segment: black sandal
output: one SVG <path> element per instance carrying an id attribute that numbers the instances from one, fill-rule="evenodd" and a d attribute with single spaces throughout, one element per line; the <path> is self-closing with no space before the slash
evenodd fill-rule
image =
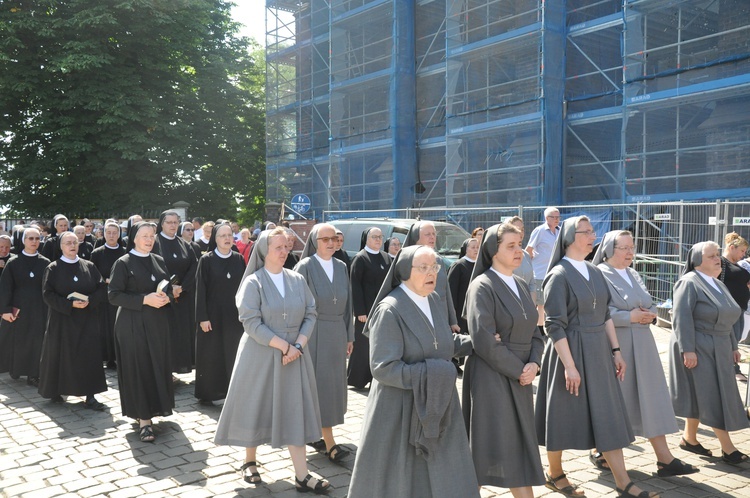
<path id="1" fill-rule="evenodd" d="M 244 481 L 250 484 L 254 484 L 255 485 L 263 483 L 262 479 L 257 469 L 258 465 L 256 461 L 250 461 L 244 463 L 239 469 L 243 476 Z M 256 467 L 256 472 L 250 472 L 247 470 L 251 467 Z"/>
<path id="2" fill-rule="evenodd" d="M 735 465 L 742 463 L 748 460 L 748 455 L 742 453 L 738 450 L 736 450 L 730 454 L 725 454 L 722 449 L 722 460 L 727 463 Z"/>
<path id="3" fill-rule="evenodd" d="M 578 492 L 578 486 L 571 484 L 562 488 L 558 487 L 556 483 L 567 476 L 564 473 L 557 477 L 553 478 L 548 474 L 544 473 L 547 479 L 545 485 L 549 489 L 553 491 L 558 492 L 566 496 L 576 498 L 585 498 L 585 494 L 582 490 L 579 494 Z"/>
<path id="4" fill-rule="evenodd" d="M 674 458 L 668 465 L 657 461 L 657 475 L 660 477 L 667 477 L 692 474 L 699 472 L 699 469 L 676 458 Z"/>
<path id="5" fill-rule="evenodd" d="M 695 444 L 691 444 L 687 442 L 683 437 L 678 445 L 682 450 L 703 456 L 707 456 L 708 457 L 712 456 L 712 452 L 704 447 L 699 443 Z"/>
<path id="6" fill-rule="evenodd" d="M 152 442 L 156 439 L 151 425 L 146 425 L 139 428 L 139 437 L 142 442 Z"/>
<path id="7" fill-rule="evenodd" d="M 350 453 L 347 449 L 341 447 L 341 446 L 337 444 L 332 447 L 330 451 L 326 452 L 326 455 L 330 461 L 334 463 L 338 463 Z"/>
<path id="8" fill-rule="evenodd" d="M 311 474 L 307 474 L 307 475 L 302 481 L 298 480 L 295 475 L 295 488 L 297 492 L 304 493 L 311 492 L 319 495 L 328 493 L 330 491 L 331 487 L 330 483 L 322 479 L 315 478 Z M 316 481 L 315 485 L 311 487 L 308 483 L 313 479 Z"/>
<path id="9" fill-rule="evenodd" d="M 611 471 L 606 460 L 601 452 L 589 452 L 589 459 L 593 465 L 594 464 L 596 468 L 602 471 Z"/>
<path id="10" fill-rule="evenodd" d="M 623 490 L 622 489 L 615 487 L 618 494 L 618 498 L 655 498 L 659 496 L 658 492 L 652 495 L 650 492 L 643 490 L 637 495 L 631 494 L 629 491 L 632 486 L 634 486 L 634 484 L 631 480 Z"/>
<path id="11" fill-rule="evenodd" d="M 308 446 L 319 452 L 324 451 L 325 451 L 326 447 L 325 441 L 322 439 L 319 440 L 314 442 L 307 443 L 307 447 Z"/>

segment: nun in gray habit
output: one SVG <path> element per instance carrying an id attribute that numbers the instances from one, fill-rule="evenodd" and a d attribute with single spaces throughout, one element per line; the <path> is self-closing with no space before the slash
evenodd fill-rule
<path id="1" fill-rule="evenodd" d="M 346 264 L 329 254 L 327 259 L 318 254 L 318 238 L 322 232 L 335 237 L 335 228 L 327 223 L 313 226 L 294 271 L 302 275 L 315 299 L 317 319 L 307 347 L 315 372 L 324 438 L 329 439 L 326 449 L 329 459 L 334 462 L 338 462 L 350 452 L 334 443 L 331 431 L 332 427 L 343 423 L 347 407 L 346 359 L 354 341 L 354 332 L 350 285 Z"/>
<path id="2" fill-rule="evenodd" d="M 364 333 L 370 339 L 370 364 L 374 379 L 367 402 L 361 437 L 349 489 L 349 497 L 479 497 L 479 490 L 462 419 L 455 381 L 457 374 L 450 360 L 454 355 L 465 355 L 471 351 L 469 336 L 452 334 L 444 308 L 434 291 L 424 296 L 409 288 L 424 279 L 435 279 L 431 266 L 435 264 L 434 251 L 424 246 L 411 246 L 401 250 L 391 266 L 366 324 Z M 414 269 L 415 260 L 421 264 Z"/>
<path id="3" fill-rule="evenodd" d="M 748 428 L 748 423 L 735 380 L 733 364 L 729 359 L 733 357 L 736 362 L 739 358 L 737 340 L 732 327 L 742 313 L 726 286 L 717 278 L 720 272 L 719 246 L 712 242 L 701 242 L 696 244 L 690 249 L 682 275 L 674 286 L 673 331 L 670 346 L 669 368 L 670 382 L 669 388 L 675 413 L 687 419 L 683 439 L 680 444 L 681 449 L 709 457 L 712 452 L 697 442 L 696 437 L 699 422 L 712 428 L 720 440 L 723 460 L 734 465 L 749 458 L 735 448 L 727 432 Z M 713 258 L 707 258 L 707 252 L 712 252 Z"/>
<path id="4" fill-rule="evenodd" d="M 440 301 L 447 311 L 447 315 L 452 332 L 459 332 L 460 330 L 451 292 L 447 276 L 447 272 L 444 267 L 441 257 L 436 252 L 437 262 L 442 265 L 438 274 L 438 279 L 436 284 L 435 291 L 438 294 Z M 426 224 L 435 225 L 431 222 L 427 221 L 426 222 L 420 221 L 411 226 L 403 245 L 403 247 L 413 246 L 419 244 L 420 236 L 420 229 Z M 467 331 L 460 331 L 464 333 Z"/>
<path id="5" fill-rule="evenodd" d="M 617 337 L 623 359 L 628 366 L 627 374 L 620 386 L 635 436 L 648 438 L 657 456 L 657 474 L 662 477 L 696 473 L 698 469 L 673 457 L 667 444 L 665 434 L 677 433 L 678 429 L 673 409 L 668 396 L 668 389 L 658 350 L 649 326 L 656 315 L 656 307 L 639 274 L 630 266 L 634 252 L 634 243 L 631 232 L 616 230 L 606 233 L 592 261 L 602 272 L 606 279 L 610 292 L 609 311 L 616 329 Z M 601 469 L 601 455 L 597 453 L 589 457 Z"/>
<path id="6" fill-rule="evenodd" d="M 315 301 L 303 277 L 297 273 L 283 268 L 287 250 L 281 250 L 284 260 L 272 262 L 277 266 L 272 273 L 266 263 L 270 244 L 276 236 L 268 237 L 271 232 L 263 231 L 257 240 L 235 299 L 244 333 L 240 341 L 226 399 L 219 419 L 215 437 L 215 444 L 247 447 L 246 460 L 242 468 L 245 480 L 253 484 L 262 482 L 259 473 L 255 472 L 255 448 L 264 443 L 276 448 L 290 446 L 290 451 L 301 448 L 304 456 L 304 443 L 319 439 L 321 435 L 321 423 L 317 389 L 311 356 L 302 352 L 314 329 L 316 318 Z M 309 490 L 308 479 L 300 480 L 301 471 L 296 470 L 298 487 Z M 278 236 L 285 239 L 283 230 L 279 230 Z M 290 354 L 294 361 L 286 362 Z"/>
<path id="7" fill-rule="evenodd" d="M 513 268 L 501 268 L 493 263 L 500 239 L 505 240 L 511 234 L 517 235 L 519 256 L 523 253 L 520 230 L 510 225 L 494 225 L 485 231 L 466 297 L 465 313 L 475 353 L 467 359 L 463 378 L 462 407 L 473 459 L 479 484 L 511 488 L 531 487 L 545 484 L 534 423 L 533 387 L 530 382 L 541 364 L 544 342 L 537 325 L 538 313 L 527 284 L 519 277 L 512 274 Z M 529 383 L 522 386 L 519 380 L 529 362 L 533 363 Z M 511 274 L 500 273 L 498 268 Z"/>
<path id="8" fill-rule="evenodd" d="M 581 216 L 565 220 L 555 244 L 543 285 L 546 332 L 550 339 L 546 347 L 536 399 L 535 418 L 539 444 L 546 446 L 550 469 L 545 486 L 569 496 L 580 496 L 581 492 L 568 482 L 562 469 L 562 450 L 596 448 L 603 453 L 613 474 L 619 496 L 652 496 L 645 491 L 639 493 L 627 474 L 621 450 L 635 440 L 627 414 L 625 403 L 618 382 L 626 373 L 626 365 L 622 359 L 608 305 L 610 298 L 607 282 L 600 269 L 583 259 L 591 252 L 596 237 L 588 218 Z"/>

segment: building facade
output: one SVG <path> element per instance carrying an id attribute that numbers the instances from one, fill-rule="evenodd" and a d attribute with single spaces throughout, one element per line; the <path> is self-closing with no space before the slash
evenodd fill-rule
<path id="1" fill-rule="evenodd" d="M 267 0 L 267 200 L 289 202 L 295 193 L 309 196 L 313 217 L 325 210 L 387 210 L 400 208 L 571 204 L 575 203 L 750 198 L 750 1 L 741 0 L 308 0 Z"/>

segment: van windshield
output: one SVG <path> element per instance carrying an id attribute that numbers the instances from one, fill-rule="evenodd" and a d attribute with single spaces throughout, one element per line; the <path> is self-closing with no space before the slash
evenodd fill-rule
<path id="1" fill-rule="evenodd" d="M 436 243 L 437 252 L 441 255 L 456 255 L 460 254 L 460 249 L 465 239 L 470 236 L 460 228 L 453 225 L 445 224 L 436 224 L 437 238 L 437 245 Z"/>

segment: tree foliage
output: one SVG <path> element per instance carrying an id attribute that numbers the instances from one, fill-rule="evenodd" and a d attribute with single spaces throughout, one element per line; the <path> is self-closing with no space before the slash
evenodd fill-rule
<path id="1" fill-rule="evenodd" d="M 243 216 L 251 220 L 263 218 L 265 141 L 263 84 L 264 62 L 257 59 L 258 47 L 247 39 L 238 37 L 236 24 L 231 21 L 229 2 L 217 0 L 0 0 L 0 157 L 2 164 L 0 204 L 29 215 L 61 212 L 71 215 L 95 211 L 137 211 L 165 207 L 179 200 L 190 202 L 190 212 L 210 218 Z"/>

